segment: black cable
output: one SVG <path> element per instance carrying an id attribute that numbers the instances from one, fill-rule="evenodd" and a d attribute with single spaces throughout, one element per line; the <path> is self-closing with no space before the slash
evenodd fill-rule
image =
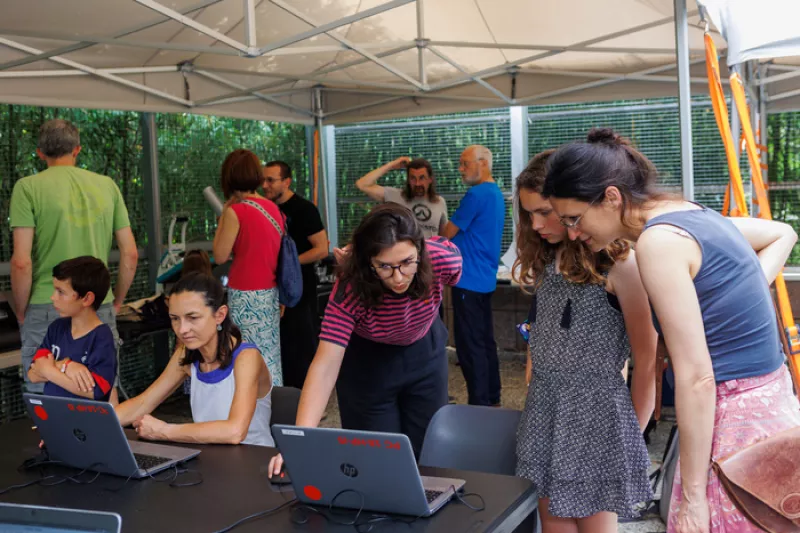
<path id="1" fill-rule="evenodd" d="M 24 488 L 34 485 L 41 482 L 45 479 L 49 479 L 57 476 L 48 476 L 41 479 L 37 479 L 29 482 L 10 486 L 0 490 L 0 495 L 2 495 L 13 490 Z"/>
<path id="2" fill-rule="evenodd" d="M 93 467 L 102 463 L 94 463 L 75 474 L 63 476 L 52 474 L 44 476 L 34 480 L 20 484 L 10 486 L 0 490 L 0 495 L 7 493 L 13 490 L 24 488 L 38 484 L 45 487 L 55 486 L 69 481 L 76 484 L 90 484 L 97 480 L 100 474 L 96 473 L 94 477 L 88 480 L 82 480 L 78 478 Z M 43 467 L 52 464 L 56 464 L 61 463 L 58 461 L 43 460 L 38 462 L 32 463 L 25 462 L 21 467 L 23 469 L 28 469 L 36 467 Z M 50 484 L 49 480 L 55 480 Z M 44 473 L 40 470 L 40 475 Z"/>
<path id="3" fill-rule="evenodd" d="M 477 493 L 459 493 L 452 484 L 450 488 L 453 490 L 455 499 L 470 509 L 474 511 L 484 511 L 486 508 L 485 501 L 481 495 Z M 474 506 L 469 503 L 464 499 L 467 497 L 477 497 L 480 501 L 479 506 Z"/>
<path id="4" fill-rule="evenodd" d="M 362 492 L 352 489 L 345 489 L 336 494 L 328 506 L 327 513 L 319 509 L 306 505 L 298 505 L 293 507 L 293 511 L 304 511 L 305 513 L 315 513 L 323 517 L 327 522 L 338 525 L 349 526 L 353 526 L 357 533 L 370 533 L 375 524 L 386 521 L 393 522 L 399 522 L 411 525 L 424 515 L 421 515 L 414 518 L 406 518 L 381 514 L 371 514 L 367 517 L 363 512 L 364 510 L 365 498 Z M 352 520 L 346 521 L 339 520 L 335 518 L 336 513 L 340 515 L 352 512 L 351 510 L 345 510 L 335 507 L 335 503 L 336 499 L 348 492 L 356 493 L 361 499 L 361 506 L 355 511 L 355 515 Z M 299 518 L 292 516 L 291 521 L 297 525 L 305 525 L 308 521 L 308 514 L 306 514 Z M 361 517 L 366 517 L 363 521 L 358 522 Z"/>
<path id="5" fill-rule="evenodd" d="M 201 472 L 197 470 L 186 468 L 177 471 L 176 479 L 180 475 L 189 473 L 193 473 L 197 474 L 198 478 L 197 480 L 193 481 L 177 483 L 174 481 L 169 484 L 170 487 L 177 488 L 182 488 L 196 486 L 202 484 L 204 480 Z"/>
<path id="6" fill-rule="evenodd" d="M 353 526 L 357 533 L 370 533 L 376 524 L 383 522 L 398 522 L 411 525 L 425 515 L 420 515 L 413 518 L 407 518 L 382 514 L 370 514 L 368 518 L 364 513 L 364 495 L 359 491 L 352 489 L 345 489 L 336 494 L 328 506 L 327 512 L 308 505 L 295 505 L 291 512 L 302 511 L 306 514 L 298 518 L 294 515 L 290 518 L 295 525 L 305 525 L 308 521 L 309 513 L 314 513 L 323 517 L 327 522 L 338 525 Z M 342 510 L 334 505 L 337 498 L 348 492 L 356 493 L 361 499 L 361 505 L 355 512 L 354 519 L 346 521 L 337 520 L 334 516 L 337 512 L 341 514 Z M 447 489 L 452 491 L 453 496 L 457 501 L 473 511 L 485 511 L 485 502 L 482 496 L 476 493 L 461 493 L 452 485 Z M 480 501 L 479 505 L 472 505 L 464 498 L 477 497 Z M 358 520 L 363 517 L 363 521 Z"/>
<path id="7" fill-rule="evenodd" d="M 175 463 L 165 470 L 154 475 L 150 473 L 148 468 L 144 470 L 145 474 L 152 480 L 159 483 L 168 483 L 170 487 L 177 488 L 196 486 L 204 482 L 202 475 L 199 471 L 186 468 L 178 469 L 184 463 Z M 178 476 L 190 472 L 198 473 L 199 479 L 194 481 L 182 483 L 176 483 Z M 112 489 L 107 488 L 106 490 L 112 492 L 118 492 L 123 489 L 134 476 L 139 472 L 138 466 L 126 479 L 119 487 Z M 164 472 L 172 476 L 164 476 L 160 478 L 155 477 Z"/>
<path id="8" fill-rule="evenodd" d="M 276 507 L 271 508 L 248 516 L 243 518 L 231 525 L 216 531 L 213 533 L 227 533 L 240 525 L 248 521 L 267 516 L 271 514 L 276 513 L 292 504 L 296 501 L 296 497 Z"/>

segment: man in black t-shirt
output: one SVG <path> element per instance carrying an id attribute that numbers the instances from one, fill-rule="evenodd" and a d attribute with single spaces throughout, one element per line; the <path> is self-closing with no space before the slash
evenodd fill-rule
<path id="1" fill-rule="evenodd" d="M 303 277 L 303 294 L 299 303 L 293 308 L 286 308 L 281 320 L 280 338 L 282 366 L 284 385 L 302 388 L 309 367 L 317 349 L 319 330 L 319 319 L 317 309 L 317 278 L 314 266 L 316 262 L 328 256 L 328 239 L 318 210 L 314 204 L 294 193 L 290 188 L 292 181 L 291 167 L 283 161 L 271 161 L 265 165 L 263 187 L 266 197 L 275 202 L 287 218 L 288 233 L 296 243 Z"/>

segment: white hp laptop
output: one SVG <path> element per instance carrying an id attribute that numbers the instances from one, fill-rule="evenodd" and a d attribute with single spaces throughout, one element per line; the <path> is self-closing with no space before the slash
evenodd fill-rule
<path id="1" fill-rule="evenodd" d="M 110 403 L 71 398 L 38 395 L 25 393 L 23 397 L 29 414 L 36 425 L 51 458 L 72 467 L 113 474 L 126 477 L 143 478 L 199 455 L 199 450 L 127 439 L 113 408 Z"/>
<path id="2" fill-rule="evenodd" d="M 307 428 L 275 424 L 272 428 L 275 441 L 284 459 L 286 469 L 298 499 L 308 504 L 323 505 L 421 517 L 432 515 L 449 501 L 465 484 L 465 480 L 420 476 L 411 445 L 407 435 L 325 428 Z"/>
<path id="3" fill-rule="evenodd" d="M 121 533 L 121 517 L 114 513 L 72 509 L 0 503 L 0 530 L 4 533 Z"/>

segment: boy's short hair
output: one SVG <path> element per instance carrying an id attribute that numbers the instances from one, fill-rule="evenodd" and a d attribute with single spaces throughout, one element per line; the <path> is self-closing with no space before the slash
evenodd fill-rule
<path id="1" fill-rule="evenodd" d="M 103 261 L 91 256 L 83 256 L 63 261 L 55 266 L 52 273 L 53 277 L 60 281 L 68 281 L 81 299 L 91 291 L 94 295 L 93 306 L 95 310 L 99 309 L 106 297 L 110 288 L 110 274 Z"/>

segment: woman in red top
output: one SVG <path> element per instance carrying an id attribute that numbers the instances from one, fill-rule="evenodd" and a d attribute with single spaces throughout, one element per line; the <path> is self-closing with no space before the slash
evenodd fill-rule
<path id="1" fill-rule="evenodd" d="M 229 154 L 223 164 L 221 174 L 221 186 L 226 200 L 213 243 L 214 258 L 217 264 L 225 263 L 233 254 L 233 260 L 229 273 L 229 305 L 233 320 L 240 327 L 245 342 L 254 343 L 265 358 L 274 386 L 282 386 L 282 378 L 279 336 L 280 314 L 276 276 L 281 237 L 270 218 L 285 232 L 285 225 L 278 207 L 271 201 L 259 195 L 256 191 L 263 183 L 262 168 L 258 157 L 248 150 L 238 149 Z"/>

